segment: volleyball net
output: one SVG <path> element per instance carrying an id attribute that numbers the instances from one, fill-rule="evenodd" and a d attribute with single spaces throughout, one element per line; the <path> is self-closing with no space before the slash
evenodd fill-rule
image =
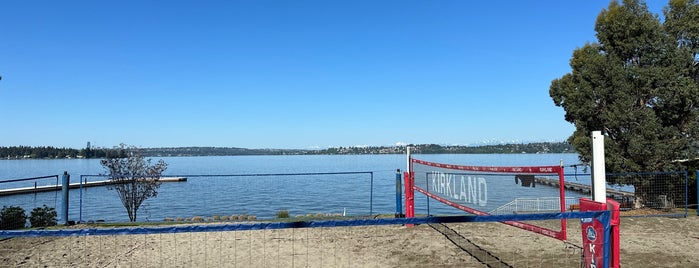
<path id="1" fill-rule="evenodd" d="M 433 163 L 417 160 L 413 164 L 410 188 L 441 204 L 447 204 L 446 208 L 434 204 L 423 213 L 412 213 L 410 218 L 387 218 L 386 209 L 375 211 L 372 206 L 374 177 L 373 172 L 312 173 L 296 174 L 190 175 L 186 183 L 166 184 L 162 195 L 143 213 L 153 219 L 164 219 L 149 223 L 121 224 L 117 221 L 90 223 L 99 207 L 83 206 L 76 217 L 84 224 L 17 230 L 0 230 L 0 266 L 75 266 L 79 267 L 106 266 L 181 267 L 185 266 L 266 267 L 393 267 L 455 266 L 462 267 L 580 267 L 583 262 L 582 229 L 578 226 L 566 229 L 566 219 L 578 219 L 582 222 L 595 222 L 603 229 L 610 225 L 609 211 L 563 212 L 566 202 L 559 200 L 554 209 L 508 208 L 507 201 L 515 197 L 543 195 L 538 190 L 556 191 L 529 180 L 529 176 L 559 178 L 558 167 L 476 168 Z M 80 199 L 85 201 L 110 196 L 104 189 L 96 187 L 86 191 Z M 254 206 L 269 207 L 267 211 L 256 209 L 258 218 L 215 216 L 233 213 L 241 215 Z M 348 213 L 326 217 L 309 212 L 335 209 L 348 207 Z M 601 252 L 607 252 L 609 240 L 597 239 L 595 246 Z M 215 190 L 205 196 L 191 193 L 197 186 Z M 345 190 L 338 192 L 321 188 L 321 184 L 331 184 Z M 334 201 L 317 202 L 322 194 L 332 194 Z M 391 188 L 382 186 L 376 195 L 385 197 Z M 81 176 L 81 183 L 104 179 Z M 385 182 L 395 174 L 387 173 L 376 180 Z M 12 198 L 2 197 L 2 204 L 12 204 Z M 571 237 L 565 244 L 559 241 L 569 233 Z M 238 207 L 240 211 L 225 210 L 226 206 Z M 176 205 L 187 206 L 187 210 L 179 212 Z M 292 214 L 285 217 L 275 214 L 282 211 Z M 175 191 L 186 184 L 188 191 Z M 112 200 L 113 205 L 119 211 L 117 200 Z M 169 197 L 163 193 L 178 193 Z M 498 197 L 496 191 L 506 195 Z"/>
<path id="2" fill-rule="evenodd" d="M 408 171 L 404 173 L 405 178 L 406 218 L 416 217 L 415 192 L 419 192 L 427 198 L 427 215 L 432 215 L 429 200 L 435 200 L 454 209 L 447 214 L 454 214 L 453 210 L 486 217 L 498 217 L 493 215 L 502 213 L 500 222 L 533 233 L 569 243 L 567 221 L 566 217 L 558 217 L 558 224 L 537 220 L 537 213 L 548 212 L 565 213 L 567 203 L 564 169 L 562 165 L 554 166 L 474 166 L 447 164 L 414 159 L 408 152 Z M 580 232 L 573 244 L 581 247 L 582 267 L 619 267 L 619 203 L 612 199 L 607 199 L 606 203 L 593 201 L 587 198 L 580 198 L 573 203 L 577 211 L 610 211 L 611 219 L 588 218 L 580 218 L 579 225 L 572 229 Z M 536 205 L 519 206 L 518 200 L 524 198 L 537 201 Z M 505 244 L 514 240 L 506 239 Z"/>
<path id="3" fill-rule="evenodd" d="M 540 235 L 498 223 L 504 221 L 535 220 L 545 222 L 568 218 L 598 220 L 606 229 L 610 224 L 608 211 L 516 215 L 466 216 L 444 216 L 409 218 L 386 218 L 242 223 L 123 227 L 74 226 L 70 228 L 35 230 L 0 230 L 0 266 L 25 266 L 120 267 L 124 266 L 157 267 L 413 267 L 435 266 L 466 267 L 581 267 L 582 248 L 562 243 L 555 239 L 541 239 Z M 411 229 L 404 225 L 414 225 Z"/>
<path id="4" fill-rule="evenodd" d="M 477 215 L 539 213 L 550 212 L 565 212 L 566 206 L 563 166 L 536 166 L 514 167 L 479 166 L 469 166 L 438 163 L 421 160 L 409 157 L 410 170 L 405 174 L 406 182 L 406 217 L 415 216 L 415 201 L 414 190 L 432 199 L 464 212 Z M 552 228 L 539 226 L 532 224 L 515 221 L 505 221 L 507 224 L 561 240 L 566 240 L 566 219 L 562 218 L 558 227 Z M 548 197 L 547 201 L 536 205 L 523 208 L 510 206 L 520 198 L 540 198 Z M 545 189 L 536 189 L 536 185 L 544 181 L 554 184 L 553 188 L 544 186 Z"/>

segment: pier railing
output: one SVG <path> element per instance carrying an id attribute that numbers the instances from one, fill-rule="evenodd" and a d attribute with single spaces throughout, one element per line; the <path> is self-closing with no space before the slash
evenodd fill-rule
<path id="1" fill-rule="evenodd" d="M 59 182 L 59 175 L 49 175 L 43 176 L 14 179 L 0 180 L 0 214 L 0 230 L 15 229 L 23 228 L 26 226 L 39 227 L 43 227 L 56 224 L 51 220 L 51 216 L 58 217 L 57 212 L 61 196 L 58 194 L 61 189 Z"/>
<path id="2" fill-rule="evenodd" d="M 50 175 L 46 176 L 42 176 L 36 177 L 15 179 L 5 180 L 0 181 L 0 196 L 12 195 L 15 194 L 30 193 L 44 191 L 53 191 L 60 190 L 61 185 L 59 183 L 59 175 Z"/>

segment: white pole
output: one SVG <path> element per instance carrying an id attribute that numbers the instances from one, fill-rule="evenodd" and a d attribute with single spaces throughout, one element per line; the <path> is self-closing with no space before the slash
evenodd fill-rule
<path id="1" fill-rule="evenodd" d="M 410 172 L 411 162 L 411 148 L 410 146 L 406 146 L 407 165 L 406 170 L 408 172 Z"/>
<path id="2" fill-rule="evenodd" d="M 592 131 L 592 182 L 593 200 L 597 202 L 606 203 L 606 188 L 605 165 L 604 142 L 604 137 L 601 133 L 601 131 Z"/>

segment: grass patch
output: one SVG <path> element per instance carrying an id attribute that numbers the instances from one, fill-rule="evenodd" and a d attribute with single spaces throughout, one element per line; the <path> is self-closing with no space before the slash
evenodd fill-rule
<path id="1" fill-rule="evenodd" d="M 276 212 L 276 217 L 280 219 L 286 219 L 290 217 L 289 211 L 287 210 L 280 210 Z"/>

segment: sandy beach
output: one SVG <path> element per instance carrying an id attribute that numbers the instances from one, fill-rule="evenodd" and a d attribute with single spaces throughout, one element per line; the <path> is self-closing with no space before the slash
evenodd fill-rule
<path id="1" fill-rule="evenodd" d="M 564 242 L 525 231 L 499 223 L 465 223 L 442 225 L 418 225 L 410 228 L 398 225 L 359 227 L 341 227 L 174 234 L 13 238 L 0 241 L 0 267 L 249 267 L 487 267 L 484 263 L 497 267 L 580 267 L 580 224 L 576 219 L 568 222 L 568 241 Z M 626 267 L 699 267 L 699 217 L 691 216 L 687 218 L 650 217 L 646 218 L 621 218 L 621 264 Z"/>

